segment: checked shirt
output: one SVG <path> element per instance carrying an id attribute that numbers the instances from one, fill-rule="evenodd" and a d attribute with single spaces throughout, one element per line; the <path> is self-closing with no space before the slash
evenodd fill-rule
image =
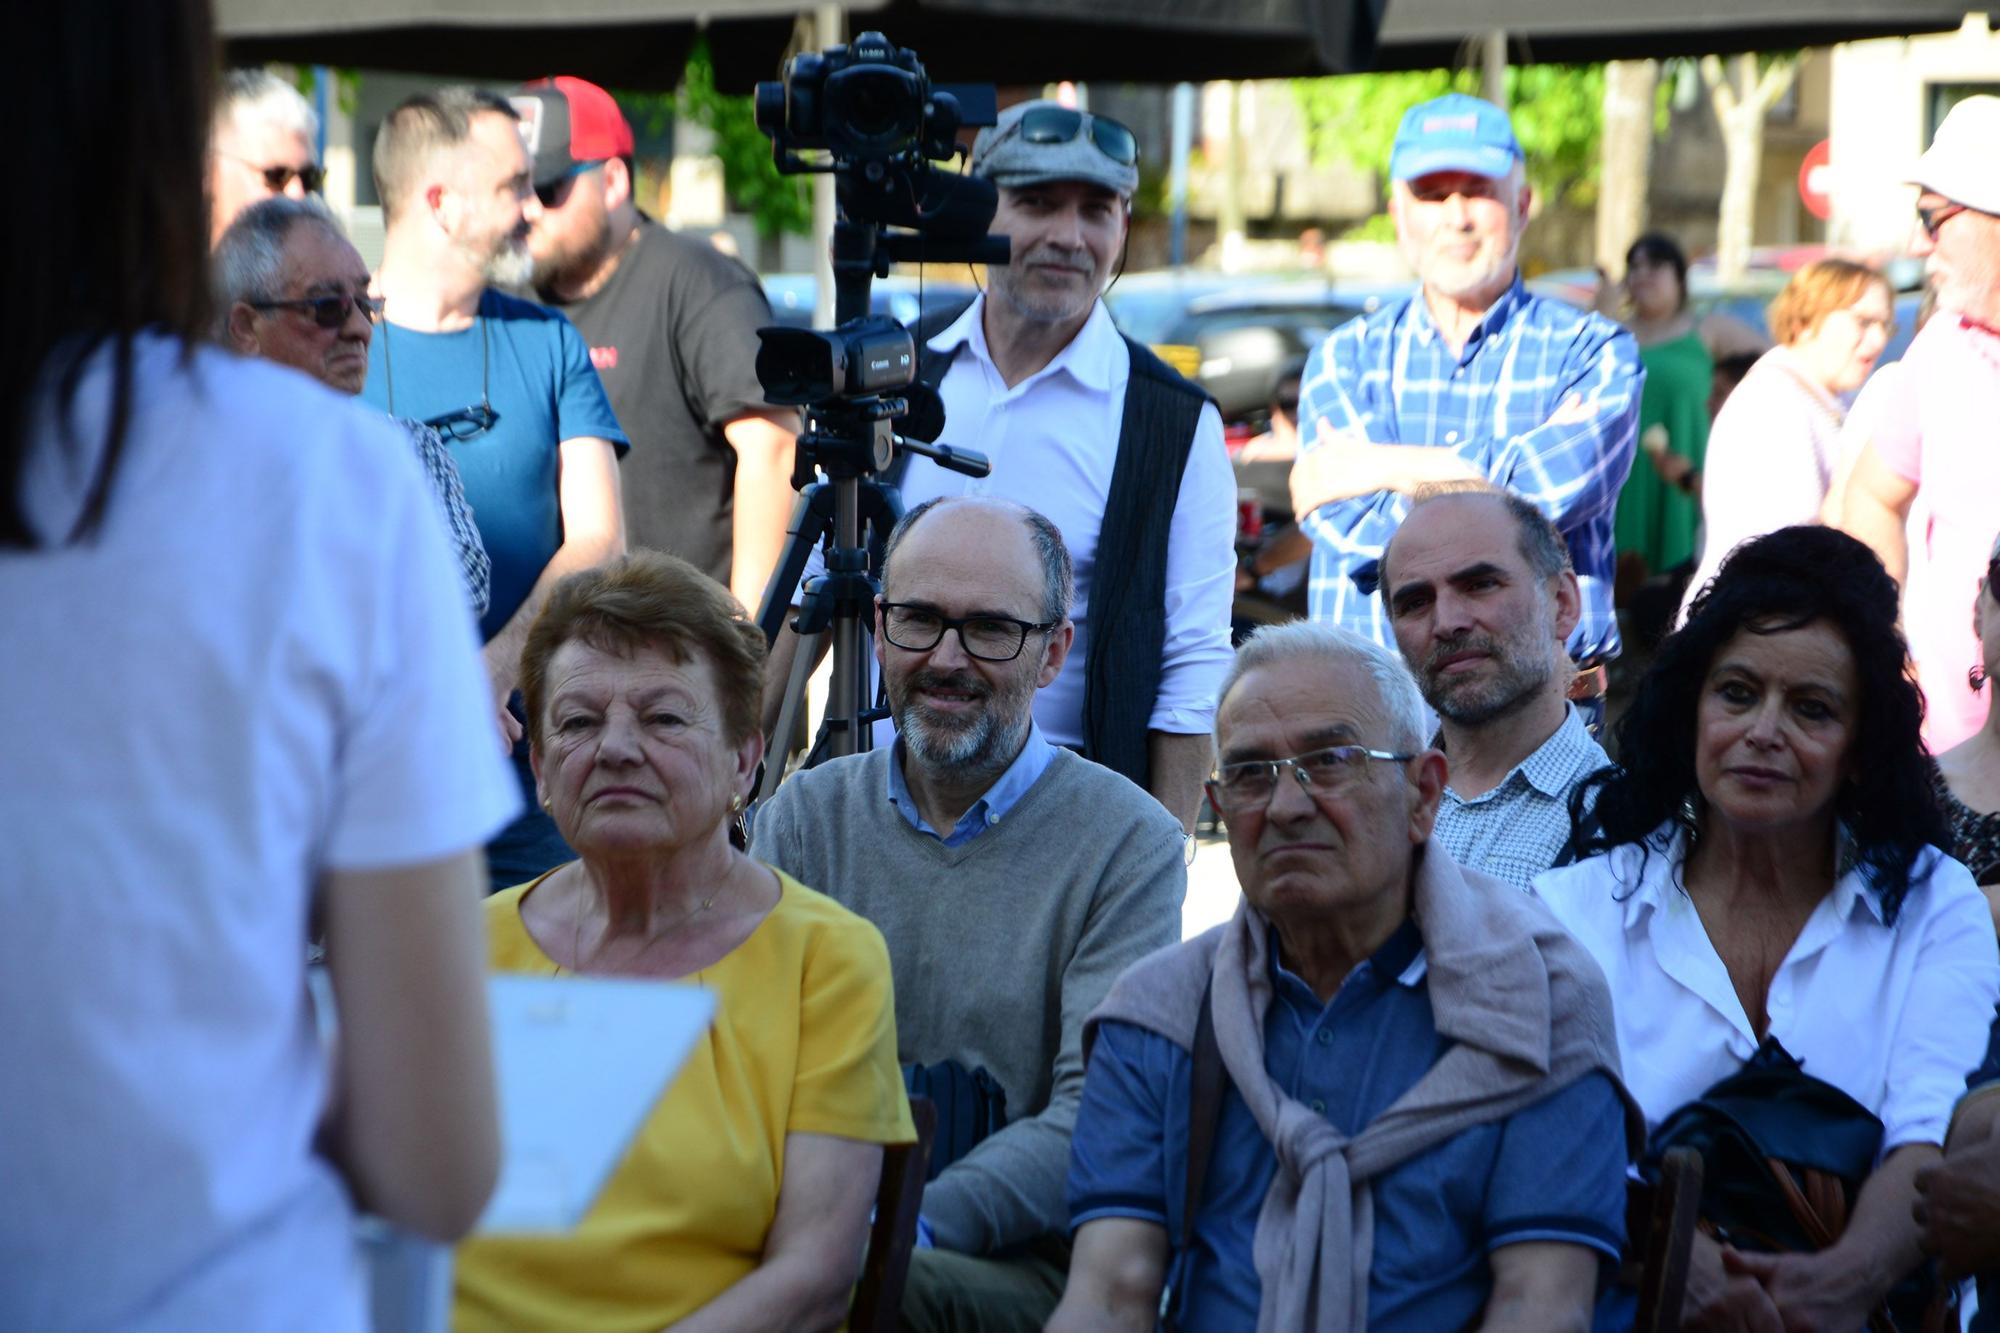
<path id="1" fill-rule="evenodd" d="M 467 502 L 458 469 L 437 429 L 412 419 L 395 418 L 406 431 L 422 465 L 457 556 L 475 618 L 484 616 L 489 606 L 491 562 Z"/>
<path id="2" fill-rule="evenodd" d="M 1555 523 L 1567 540 L 1582 591 L 1582 617 L 1567 646 L 1575 660 L 1616 656 L 1620 644 L 1612 605 L 1613 517 L 1618 494 L 1633 463 L 1642 371 L 1632 335 L 1603 317 L 1527 293 L 1518 276 L 1455 355 L 1438 331 L 1419 293 L 1341 326 L 1310 355 L 1301 388 L 1300 445 L 1308 451 L 1319 447 L 1319 422 L 1379 444 L 1423 444 L 1452 449 L 1499 486 L 1529 500 Z M 1342 624 L 1393 649 L 1395 640 L 1376 588 L 1380 555 L 1409 508 L 1406 495 L 1384 491 L 1326 504 L 1303 519 L 1302 527 L 1314 540 L 1309 593 L 1312 619 Z"/>

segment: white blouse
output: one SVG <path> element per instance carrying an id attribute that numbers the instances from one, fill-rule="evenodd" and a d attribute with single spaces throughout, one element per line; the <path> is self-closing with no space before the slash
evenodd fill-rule
<path id="1" fill-rule="evenodd" d="M 1966 868 L 1934 848 L 1926 848 L 1913 867 L 1912 884 L 1894 924 L 1884 924 L 1880 900 L 1858 870 L 1844 874 L 1816 907 L 1773 978 L 1767 999 L 1768 1029 L 1810 1074 L 1841 1088 L 1884 1121 L 1883 1155 L 1906 1143 L 1942 1144 L 1953 1107 L 1985 1050 L 2000 984 L 2000 954 L 1989 909 Z M 1625 1083 L 1652 1126 L 1742 1065 L 1760 1044 L 1723 964 L 1680 880 L 1685 845 L 1678 827 L 1667 825 L 1638 844 L 1539 875 L 1533 889 L 1604 968 L 1612 995 Z"/>

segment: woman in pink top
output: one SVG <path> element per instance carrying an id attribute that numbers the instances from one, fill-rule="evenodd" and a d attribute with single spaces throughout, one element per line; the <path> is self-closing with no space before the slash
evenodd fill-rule
<path id="1" fill-rule="evenodd" d="M 1800 269 L 1769 307 L 1771 331 L 1779 345 L 1761 357 L 1724 404 L 1711 429 L 1702 488 L 1704 535 L 1701 561 L 1685 595 L 1691 601 L 1738 543 L 1785 526 L 1818 522 L 1837 462 L 1837 443 L 1845 408 L 1839 396 L 1857 390 L 1870 373 L 1893 328 L 1892 289 L 1877 269 L 1831 258 Z"/>

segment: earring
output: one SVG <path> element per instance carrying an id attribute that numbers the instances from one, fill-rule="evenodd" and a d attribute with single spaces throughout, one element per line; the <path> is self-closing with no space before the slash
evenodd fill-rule
<path id="1" fill-rule="evenodd" d="M 544 796 L 540 803 L 542 807 L 545 811 L 552 810 L 552 804 L 550 799 Z"/>
<path id="2" fill-rule="evenodd" d="M 1982 691 L 1988 679 L 1986 672 L 1979 666 L 1975 665 L 1967 670 L 1967 683 L 1971 690 L 1976 693 Z"/>
<path id="3" fill-rule="evenodd" d="M 743 795 L 739 792 L 733 795 L 731 801 L 730 810 L 732 814 L 737 814 L 743 811 L 745 803 Z"/>

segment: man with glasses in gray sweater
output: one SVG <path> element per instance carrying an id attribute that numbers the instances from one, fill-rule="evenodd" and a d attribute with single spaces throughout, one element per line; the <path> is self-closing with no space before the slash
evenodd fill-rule
<path id="1" fill-rule="evenodd" d="M 884 933 L 894 970 L 900 1058 L 908 1064 L 950 1063 L 987 1074 L 1004 1090 L 1007 1121 L 928 1184 L 903 1309 L 906 1328 L 1039 1331 L 1060 1298 L 1067 1266 L 1065 1176 L 1083 1074 L 1081 1025 L 1129 963 L 1178 939 L 1185 875 L 1181 824 L 1134 782 L 1045 740 L 1033 720 L 1033 696 L 1059 674 L 1073 640 L 1071 559 L 1053 524 L 1013 502 L 954 496 L 914 508 L 890 536 L 875 624 L 877 651 L 899 737 L 893 748 L 837 759 L 791 778 L 755 819 L 751 852 L 866 917 Z"/>

